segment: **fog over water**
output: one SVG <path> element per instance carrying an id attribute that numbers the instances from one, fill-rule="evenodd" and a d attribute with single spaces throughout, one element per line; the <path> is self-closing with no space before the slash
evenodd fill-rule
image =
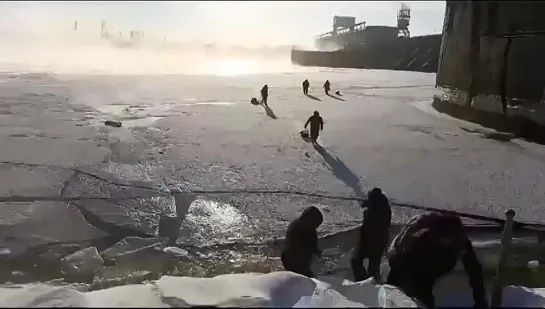
<path id="1" fill-rule="evenodd" d="M 314 36 L 331 30 L 333 15 L 354 16 L 358 22 L 366 21 L 368 25 L 380 25 L 395 26 L 399 2 L 261 2 L 215 2 L 211 1 L 199 2 L 10 2 L 0 2 L 0 39 L 2 46 L 0 53 L 0 71 L 43 71 L 59 73 L 144 74 L 183 74 L 228 75 L 299 72 L 309 70 L 293 67 L 290 60 L 290 51 L 293 46 L 306 49 L 314 49 Z M 407 2 L 412 10 L 411 35 L 431 34 L 441 31 L 445 2 L 436 2 Z M 142 40 L 131 40 L 130 34 L 132 30 L 142 32 Z M 101 39 L 101 30 L 108 33 L 110 39 Z"/>

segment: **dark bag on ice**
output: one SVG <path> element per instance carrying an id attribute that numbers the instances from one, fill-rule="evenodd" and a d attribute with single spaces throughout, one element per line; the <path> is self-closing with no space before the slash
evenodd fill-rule
<path id="1" fill-rule="evenodd" d="M 304 139 L 310 139 L 310 135 L 308 131 L 309 130 L 304 129 L 306 130 L 303 130 L 299 132 L 301 137 Z"/>
<path id="2" fill-rule="evenodd" d="M 255 105 L 259 105 L 259 100 L 258 102 L 257 98 L 253 97 L 251 100 L 251 104 Z"/>

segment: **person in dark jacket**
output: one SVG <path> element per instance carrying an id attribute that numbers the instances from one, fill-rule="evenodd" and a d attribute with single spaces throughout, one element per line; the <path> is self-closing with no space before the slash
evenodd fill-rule
<path id="1" fill-rule="evenodd" d="M 368 194 L 366 200 L 360 205 L 364 208 L 363 221 L 360 230 L 360 236 L 351 260 L 351 266 L 354 278 L 356 282 L 364 280 L 371 276 L 378 280 L 380 273 L 380 265 L 382 257 L 386 250 L 389 240 L 389 231 L 392 215 L 390 205 L 388 199 L 379 188 L 374 188 Z M 368 269 L 367 272 L 363 265 L 363 259 L 369 258 Z"/>
<path id="2" fill-rule="evenodd" d="M 319 136 L 319 131 L 323 130 L 323 120 L 318 111 L 314 111 L 314 112 L 313 116 L 309 117 L 304 126 L 305 130 L 307 128 L 310 123 L 310 137 L 311 139 L 313 144 L 316 144 L 317 140 Z"/>
<path id="3" fill-rule="evenodd" d="M 303 93 L 306 95 L 308 95 L 309 84 L 310 86 L 308 79 L 305 79 L 302 84 L 303 89 Z"/>
<path id="4" fill-rule="evenodd" d="M 268 85 L 265 84 L 261 90 L 262 101 L 265 106 L 268 106 L 268 101 L 267 103 L 268 95 Z"/>
<path id="5" fill-rule="evenodd" d="M 321 252 L 318 247 L 318 243 L 317 228 L 323 223 L 323 216 L 318 208 L 312 206 L 305 209 L 299 218 L 296 219 L 289 224 L 286 234 L 286 245 L 281 254 L 281 259 L 285 270 L 300 274 L 312 278 L 315 277 L 310 268 L 313 260 L 313 256 L 321 257 Z"/>
<path id="6" fill-rule="evenodd" d="M 326 80 L 326 81 L 323 86 L 326 95 L 329 95 L 329 91 L 331 90 L 331 86 L 329 80 Z"/>
<path id="7" fill-rule="evenodd" d="M 412 218 L 394 239 L 387 252 L 388 262 L 391 269 L 387 279 L 387 283 L 398 287 L 404 291 L 406 295 L 416 298 L 429 308 L 435 307 L 435 300 L 433 294 L 433 288 L 437 280 L 452 271 L 460 258 L 468 275 L 476 308 L 487 308 L 487 302 L 483 280 L 482 267 L 474 251 L 472 244 L 463 231 L 463 224 L 459 217 L 451 214 L 428 213 Z"/>

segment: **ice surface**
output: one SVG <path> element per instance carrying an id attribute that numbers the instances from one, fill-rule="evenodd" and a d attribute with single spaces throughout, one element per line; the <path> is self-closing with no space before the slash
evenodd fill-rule
<path id="1" fill-rule="evenodd" d="M 259 74 L 228 77 L 184 75 L 130 75 L 143 66 L 121 64 L 105 75 L 46 74 L 38 60 L 49 61 L 53 58 L 30 58 L 27 62 L 37 73 L 0 73 L 0 126 L 1 196 L 76 197 L 140 197 L 134 200 L 113 203 L 80 201 L 69 204 L 55 201 L 0 203 L 0 255 L 18 256 L 32 247 L 56 243 L 79 243 L 115 234 L 140 237 L 153 235 L 159 217 L 177 212 L 184 220 L 180 234 L 184 246 L 199 247 L 197 253 L 222 268 L 244 271 L 261 262 L 263 269 L 275 269 L 276 257 L 234 252 L 248 260 L 242 266 L 230 255 L 211 255 L 199 249 L 234 244 L 237 250 L 247 244 L 269 244 L 284 235 L 286 225 L 311 203 L 325 212 L 321 232 L 336 236 L 321 240 L 332 253 L 315 273 L 345 266 L 349 261 L 337 262 L 355 242 L 343 232 L 361 223 L 361 211 L 357 203 L 288 195 L 207 195 L 189 199 L 151 196 L 150 190 L 121 187 L 74 170 L 84 170 L 116 182 L 146 181 L 164 187 L 178 186 L 208 190 L 249 189 L 285 190 L 351 196 L 372 186 L 382 186 L 393 200 L 404 203 L 503 217 L 506 208 L 517 210 L 517 220 L 545 221 L 542 209 L 545 193 L 537 189 L 545 183 L 542 147 L 515 139 L 507 143 L 483 138 L 474 125 L 435 112 L 430 106 L 435 80 L 434 74 L 362 70 L 316 69 L 280 74 Z M 307 307 L 312 306 L 407 306 L 415 304 L 394 288 L 365 283 L 326 283 L 283 273 L 220 276 L 212 279 L 164 277 L 156 283 L 107 289 L 86 293 L 50 286 L 25 285 L 18 288 L 0 287 L 0 305 L 153 306 L 216 304 Z M 129 260 L 167 256 L 155 248 L 156 238 L 140 242 L 133 239 L 102 252 L 104 259 Z M 319 110 L 327 124 L 319 139 L 325 150 L 319 151 L 301 140 L 297 133 L 314 110 Z M 540 291 L 510 286 L 505 293 L 506 304 L 516 300 L 518 306 L 542 304 Z M 485 269 L 497 264 L 499 241 L 479 245 L 476 251 Z M 248 102 L 266 82 L 271 87 L 270 106 L 276 116 Z M 453 294 L 438 298 L 438 304 L 471 304 L 471 294 Z M 342 101 L 323 95 L 320 86 L 328 78 L 343 95 Z M 395 208 L 394 222 L 405 222 L 417 212 Z M 315 99 L 302 95 L 299 87 L 301 80 L 309 78 Z M 530 250 L 539 248 L 534 244 L 512 244 L 517 257 Z M 103 120 L 122 120 L 123 128 L 104 128 Z M 70 56 L 71 60 L 52 71 L 60 73 L 76 65 Z M 98 217 L 92 223 L 82 216 L 81 209 Z M 110 74 L 128 69 L 125 76 Z M 540 250 L 529 258 L 543 256 Z M 78 51 L 78 59 L 89 56 Z M 114 60 L 127 57 L 120 52 Z M 273 250 L 266 246 L 263 255 Z M 25 53 L 18 61 L 26 62 Z"/>
<path id="2" fill-rule="evenodd" d="M 41 284 L 17 285 L 0 285 L 0 307 L 10 307 L 76 306 L 81 307 L 176 307 L 199 306 L 241 306 L 264 307 L 416 307 L 417 303 L 392 286 L 375 284 L 372 279 L 356 283 L 346 281 L 341 284 L 332 284 L 298 275 L 290 272 L 275 272 L 267 274 L 252 273 L 223 275 L 212 278 L 201 278 L 164 276 L 157 281 L 144 284 L 122 286 L 96 291 L 83 293 L 72 289 Z M 505 288 L 503 306 L 514 307 L 545 307 L 545 289 L 532 289 L 521 287 L 510 286 Z M 471 306 L 471 294 L 466 295 L 453 295 L 437 301 L 439 306 Z"/>

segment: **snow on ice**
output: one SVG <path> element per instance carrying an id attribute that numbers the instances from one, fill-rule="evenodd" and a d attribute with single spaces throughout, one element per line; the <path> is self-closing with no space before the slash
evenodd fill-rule
<path id="1" fill-rule="evenodd" d="M 0 285 L 0 307 L 66 307 L 70 306 L 81 307 L 177 307 L 200 306 L 287 307 L 418 307 L 417 303 L 392 286 L 375 284 L 372 279 L 356 283 L 345 281 L 341 284 L 331 284 L 288 272 L 275 272 L 267 274 L 252 273 L 223 275 L 211 278 L 178 277 L 164 276 L 156 281 L 143 284 L 120 286 L 102 290 L 82 293 L 69 288 L 40 284 L 16 285 Z M 545 289 L 532 289 L 510 285 L 504 289 L 503 307 L 545 307 Z M 457 294 L 438 299 L 438 306 L 471 306 L 471 295 Z"/>

